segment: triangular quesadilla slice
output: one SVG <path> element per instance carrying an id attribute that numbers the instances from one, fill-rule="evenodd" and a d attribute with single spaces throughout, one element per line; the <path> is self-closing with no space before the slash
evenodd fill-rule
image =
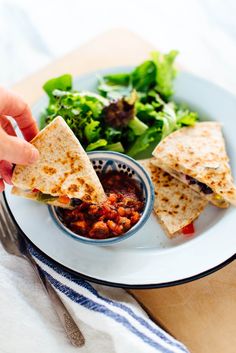
<path id="1" fill-rule="evenodd" d="M 97 175 L 86 153 L 72 131 L 62 117 L 57 117 L 38 134 L 31 142 L 40 151 L 40 157 L 38 161 L 32 165 L 23 166 L 19 165 L 15 166 L 12 179 L 14 187 L 12 191 L 14 195 L 20 195 L 43 202 L 58 205 L 64 205 L 64 207 L 70 207 L 73 199 L 79 199 L 83 201 L 97 203 L 103 202 L 106 198 L 104 191 Z"/>
<path id="2" fill-rule="evenodd" d="M 200 195 L 178 180 L 179 179 L 174 178 L 169 174 L 153 164 L 154 157 L 148 160 L 140 161 L 149 174 L 153 182 L 155 194 L 154 211 L 160 223 L 168 236 L 168 237 L 172 238 L 180 234 L 181 230 L 193 222 L 200 214 L 208 203 L 206 199 L 200 197 Z"/>
<path id="3" fill-rule="evenodd" d="M 228 207 L 230 202 L 236 206 L 236 189 L 234 185 L 229 164 L 229 159 L 227 155 L 223 136 L 221 130 L 221 124 L 214 122 L 201 122 L 192 127 L 185 127 L 169 135 L 157 146 L 153 152 L 155 159 L 154 163 L 161 168 L 190 187 L 213 204 L 219 207 L 224 208 Z"/>

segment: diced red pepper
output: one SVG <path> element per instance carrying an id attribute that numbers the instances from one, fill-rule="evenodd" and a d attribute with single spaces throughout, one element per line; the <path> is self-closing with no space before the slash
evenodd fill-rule
<path id="1" fill-rule="evenodd" d="M 182 233 L 185 235 L 190 235 L 194 234 L 195 231 L 194 228 L 193 222 L 189 224 L 182 228 Z"/>
<path id="2" fill-rule="evenodd" d="M 34 192 L 38 192 L 40 191 L 36 188 L 35 188 L 31 191 Z"/>
<path id="3" fill-rule="evenodd" d="M 63 195 L 59 197 L 58 200 L 60 203 L 67 204 L 70 202 L 70 198 L 68 196 L 64 195 Z"/>

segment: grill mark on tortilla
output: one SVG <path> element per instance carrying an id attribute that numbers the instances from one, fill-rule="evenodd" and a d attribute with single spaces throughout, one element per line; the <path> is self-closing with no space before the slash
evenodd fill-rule
<path id="1" fill-rule="evenodd" d="M 163 196 L 162 201 L 167 202 L 169 201 L 169 199 L 165 197 L 164 198 Z"/>
<path id="2" fill-rule="evenodd" d="M 56 186 L 51 189 L 51 194 L 56 194 L 60 193 L 61 189 L 61 187 L 60 186 Z"/>
<path id="3" fill-rule="evenodd" d="M 52 167 L 44 166 L 43 169 L 44 173 L 50 175 L 52 175 L 56 173 L 58 171 L 56 169 Z"/>
<path id="4" fill-rule="evenodd" d="M 84 200 L 88 202 L 91 201 L 91 196 L 88 194 L 87 194 L 84 196 Z"/>
<path id="5" fill-rule="evenodd" d="M 82 185 L 86 182 L 81 178 L 77 178 L 77 181 Z"/>
<path id="6" fill-rule="evenodd" d="M 87 192 L 92 194 L 94 191 L 94 187 L 86 183 L 85 184 L 85 188 Z"/>
<path id="7" fill-rule="evenodd" d="M 67 163 L 67 160 L 63 160 L 60 158 L 58 159 L 54 162 L 59 163 L 61 164 L 64 165 Z"/>
<path id="8" fill-rule="evenodd" d="M 58 185 L 52 188 L 51 190 L 51 194 L 56 194 L 58 193 L 63 194 L 62 187 L 67 178 L 70 174 L 70 172 L 65 172 L 63 176 L 60 179 L 59 177 Z"/>
<path id="9" fill-rule="evenodd" d="M 81 165 L 79 163 L 78 157 L 75 155 L 69 152 L 66 153 L 69 163 L 70 163 L 71 172 L 74 173 L 79 172 L 81 169 Z M 78 163 L 77 164 L 77 165 L 74 164 Z"/>
<path id="10" fill-rule="evenodd" d="M 79 189 L 77 185 L 75 184 L 71 184 L 68 189 L 70 192 L 77 192 Z"/>

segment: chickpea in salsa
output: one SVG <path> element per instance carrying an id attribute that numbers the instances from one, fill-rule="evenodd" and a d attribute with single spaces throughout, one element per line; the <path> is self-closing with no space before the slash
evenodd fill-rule
<path id="1" fill-rule="evenodd" d="M 107 200 L 103 204 L 99 205 L 88 203 L 75 199 L 73 201 L 76 206 L 73 210 L 58 208 L 57 213 L 64 225 L 75 233 L 88 238 L 103 239 L 120 236 L 126 232 L 138 222 L 142 215 L 144 204 L 142 193 L 137 184 L 131 177 L 121 172 L 114 171 L 116 172 L 109 172 L 103 175 L 98 175 L 105 191 L 107 196 Z"/>

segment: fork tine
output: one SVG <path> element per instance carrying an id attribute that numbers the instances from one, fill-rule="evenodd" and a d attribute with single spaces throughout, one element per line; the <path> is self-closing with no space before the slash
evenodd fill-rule
<path id="1" fill-rule="evenodd" d="M 5 231 L 3 227 L 3 224 L 2 219 L 0 214 L 0 236 L 1 240 L 3 238 L 5 238 Z"/>
<path id="2" fill-rule="evenodd" d="M 0 241 L 2 245 L 7 252 L 12 253 L 12 252 L 9 246 L 10 244 L 9 240 L 10 238 L 10 233 L 8 227 L 7 227 L 5 222 L 0 212 Z"/>
<path id="3" fill-rule="evenodd" d="M 12 226 L 13 223 L 11 218 L 5 208 L 5 206 L 1 201 L 0 206 L 1 204 L 1 209 L 4 215 L 4 217 L 8 223 L 9 222 Z"/>
<path id="4" fill-rule="evenodd" d="M 2 205 L 0 207 L 0 216 L 1 230 L 3 231 L 3 235 L 4 237 L 9 236 L 10 236 L 11 232 L 6 220 L 5 215 L 4 216 Z"/>
<path id="5" fill-rule="evenodd" d="M 12 252 L 9 247 L 9 239 L 8 241 L 9 237 L 7 236 L 6 238 L 5 233 L 5 232 L 0 225 L 1 230 L 0 228 L 0 243 L 3 247 L 8 253 L 12 254 Z"/>
<path id="6" fill-rule="evenodd" d="M 17 238 L 17 229 L 15 225 L 14 225 L 12 220 L 4 206 L 4 205 L 1 204 L 0 210 L 0 214 L 2 213 L 3 218 L 5 219 L 5 223 L 9 230 L 10 237 L 13 241 L 14 240 Z"/>
<path id="7" fill-rule="evenodd" d="M 13 222 L 4 206 L 1 195 L 0 197 L 1 198 L 0 205 L 0 241 L 2 244 L 4 248 L 8 253 L 13 254 L 17 256 L 23 256 L 20 249 L 20 243 L 18 237 L 18 232 L 17 228 L 13 223 Z"/>
<path id="8" fill-rule="evenodd" d="M 10 230 L 9 224 L 9 220 L 6 214 L 6 212 L 4 212 L 4 207 L 1 203 L 0 206 L 0 212 L 2 223 L 4 223 L 8 228 Z"/>

